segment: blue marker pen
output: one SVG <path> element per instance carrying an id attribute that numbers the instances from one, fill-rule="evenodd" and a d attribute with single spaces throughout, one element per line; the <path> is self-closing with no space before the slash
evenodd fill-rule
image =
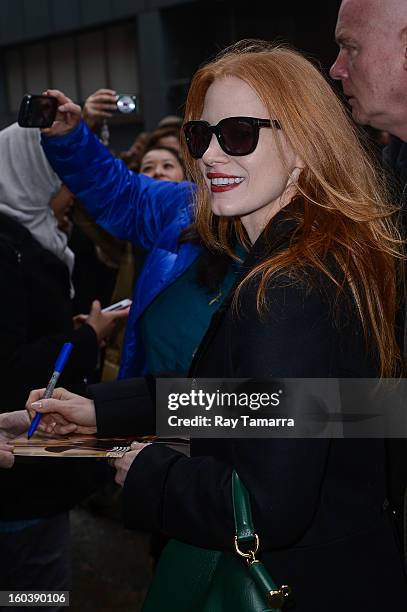
<path id="1" fill-rule="evenodd" d="M 53 392 L 60 375 L 63 370 L 66 363 L 69 357 L 73 347 L 73 343 L 65 343 L 62 348 L 58 356 L 55 364 L 54 371 L 44 393 L 43 397 L 40 399 L 47 399 L 52 397 Z M 37 412 L 31 423 L 27 436 L 29 440 L 36 430 L 42 416 L 42 413 Z"/>

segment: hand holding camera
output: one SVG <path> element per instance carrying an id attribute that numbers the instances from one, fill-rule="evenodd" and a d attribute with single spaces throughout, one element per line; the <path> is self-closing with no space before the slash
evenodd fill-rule
<path id="1" fill-rule="evenodd" d="M 128 94 L 117 94 L 116 91 L 109 89 L 99 89 L 88 97 L 85 102 L 83 110 L 83 118 L 91 129 L 93 129 L 104 120 L 110 118 L 115 114 L 119 113 L 126 114 L 137 112 L 137 100 L 136 96 Z"/>
<path id="2" fill-rule="evenodd" d="M 91 129 L 93 129 L 104 119 L 110 118 L 117 109 L 116 103 L 117 101 L 117 95 L 115 91 L 110 89 L 99 89 L 88 97 L 85 102 L 83 110 L 83 118 Z"/>
<path id="3" fill-rule="evenodd" d="M 19 109 L 18 124 L 22 127 L 31 128 L 38 127 L 46 134 L 50 136 L 61 136 L 74 129 L 78 124 L 82 116 L 92 130 L 102 121 L 111 117 L 115 113 L 127 114 L 137 112 L 137 97 L 129 94 L 118 94 L 114 91 L 109 89 L 99 89 L 87 98 L 82 114 L 80 106 L 76 104 L 61 91 L 48 88 L 42 95 L 28 94 L 24 96 Z"/>
<path id="4" fill-rule="evenodd" d="M 57 106 L 55 118 L 51 126 L 41 130 L 48 136 L 61 136 L 75 129 L 81 120 L 81 107 L 75 103 L 63 93 L 58 90 L 51 89 L 44 91 L 41 97 L 51 97 L 57 99 Z"/>

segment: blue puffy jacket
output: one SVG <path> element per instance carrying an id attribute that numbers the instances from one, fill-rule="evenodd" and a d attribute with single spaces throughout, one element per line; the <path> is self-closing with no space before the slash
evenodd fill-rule
<path id="1" fill-rule="evenodd" d="M 82 121 L 76 129 L 62 137 L 42 137 L 42 146 L 51 165 L 61 179 L 82 203 L 100 226 L 116 237 L 129 241 L 149 253 L 134 289 L 133 299 L 126 330 L 119 379 L 147 374 L 145 353 L 140 334 L 139 323 L 141 315 L 156 296 L 178 278 L 191 264 L 200 252 L 199 247 L 188 243 L 178 245 L 180 232 L 191 223 L 194 186 L 186 181 L 180 183 L 160 181 L 130 171 L 121 160 L 115 159 L 91 132 Z"/>

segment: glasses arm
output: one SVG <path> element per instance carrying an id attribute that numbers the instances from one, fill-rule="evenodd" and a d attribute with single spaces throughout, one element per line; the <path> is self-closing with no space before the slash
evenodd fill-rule
<path id="1" fill-rule="evenodd" d="M 275 119 L 268 120 L 264 119 L 257 119 L 257 125 L 260 127 L 273 127 L 276 129 L 281 129 L 281 126 L 279 122 Z"/>

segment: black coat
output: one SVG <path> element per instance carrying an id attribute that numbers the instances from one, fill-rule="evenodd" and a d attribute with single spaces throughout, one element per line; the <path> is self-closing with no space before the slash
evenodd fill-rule
<path id="1" fill-rule="evenodd" d="M 407 587 L 388 509 L 385 446 L 383 440 L 303 439 L 244 439 L 204 440 L 192 439 L 190 459 L 171 449 L 152 445 L 143 450 L 131 466 L 124 487 L 124 512 L 127 526 L 160 531 L 168 536 L 202 547 L 232 550 L 233 528 L 230 477 L 235 468 L 250 492 L 255 528 L 261 539 L 261 557 L 277 584 L 289 584 L 294 591 L 294 612 L 381 612 L 385 610 L 403 610 L 407 603 Z M 194 360 L 191 376 L 225 378 L 308 377 L 368 377 L 376 375 L 375 359 L 368 354 L 358 321 L 349 302 L 345 298 L 334 313 L 332 306 L 336 295 L 334 286 L 315 274 L 312 281 L 295 285 L 286 277 L 267 289 L 268 314 L 260 319 L 256 307 L 257 283 L 248 284 L 242 292 L 238 317 L 227 301 L 215 316 Z M 265 254 L 261 238 L 245 263 L 249 269 Z M 283 241 L 275 228 L 273 240 L 281 245 Z M 98 422 L 104 422 L 100 413 Z"/>
<path id="2" fill-rule="evenodd" d="M 74 332 L 72 323 L 69 273 L 65 264 L 51 252 L 43 248 L 24 227 L 6 215 L 0 213 L 0 375 L 2 394 L 0 412 L 23 409 L 29 393 L 33 388 L 45 387 L 52 373 L 56 358 L 63 343 L 69 341 L 74 342 L 74 349 L 59 384 L 71 388 L 76 384 L 84 387 L 83 378 L 92 373 L 96 366 L 98 349 L 96 334 L 90 326 L 86 325 Z M 13 470 L 0 470 L 1 503 L 0 508 L 0 518 L 15 519 L 50 515 L 73 506 L 90 488 L 90 483 L 96 475 L 91 461 L 56 459 L 26 459 L 17 457 Z M 92 468 L 84 471 L 84 466 Z"/>
<path id="3" fill-rule="evenodd" d="M 388 451 L 391 467 L 391 493 L 396 511 L 399 533 L 404 545 L 405 562 L 407 567 L 407 451 L 407 439 L 393 439 L 388 441 Z M 385 169 L 390 172 L 389 181 L 396 201 L 400 201 L 401 205 L 399 220 L 402 238 L 405 240 L 407 236 L 407 143 L 393 136 L 390 143 L 383 151 L 383 160 Z M 407 303 L 405 291 L 407 278 L 400 285 L 400 305 L 397 315 L 399 332 L 398 337 L 399 344 L 403 351 L 405 359 L 407 361 L 407 328 L 406 321 Z"/>

